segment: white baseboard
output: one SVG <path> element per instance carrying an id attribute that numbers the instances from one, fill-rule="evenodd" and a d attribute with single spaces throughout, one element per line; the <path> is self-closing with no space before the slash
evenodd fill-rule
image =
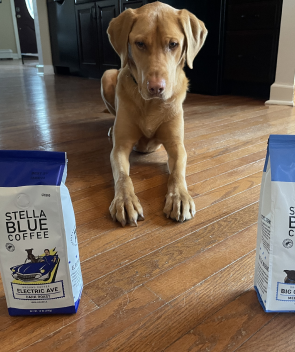
<path id="1" fill-rule="evenodd" d="M 18 59 L 20 58 L 18 54 L 17 53 L 13 53 L 11 49 L 0 49 L 0 59 Z"/>
<path id="2" fill-rule="evenodd" d="M 270 105 L 281 105 L 294 106 L 294 85 L 287 85 L 274 83 L 271 87 L 270 99 L 269 100 L 265 102 L 265 104 Z"/>
<path id="3" fill-rule="evenodd" d="M 40 75 L 53 75 L 54 73 L 54 69 L 52 65 L 36 65 L 38 72 L 36 72 Z"/>
<path id="4" fill-rule="evenodd" d="M 287 101 L 273 100 L 269 100 L 264 103 L 267 105 L 279 105 L 294 106 L 294 102 L 292 101 Z"/>
<path id="5" fill-rule="evenodd" d="M 37 70 L 37 74 L 42 75 L 44 75 L 44 66 L 42 65 L 36 65 Z"/>
<path id="6" fill-rule="evenodd" d="M 53 65 L 44 65 L 44 75 L 54 75 L 54 70 Z"/>

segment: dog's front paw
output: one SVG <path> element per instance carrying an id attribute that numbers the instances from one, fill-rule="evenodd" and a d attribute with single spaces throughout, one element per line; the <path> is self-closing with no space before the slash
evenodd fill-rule
<path id="1" fill-rule="evenodd" d="M 163 211 L 168 218 L 170 217 L 171 219 L 182 222 L 193 218 L 196 212 L 195 209 L 195 205 L 193 200 L 185 188 L 183 191 L 168 192 L 166 196 L 166 201 L 165 206 Z"/>
<path id="2" fill-rule="evenodd" d="M 123 227 L 128 223 L 132 226 L 137 226 L 137 221 L 144 221 L 143 210 L 139 201 L 136 195 L 132 192 L 125 192 L 115 196 L 109 208 L 110 213 L 114 221 L 120 222 Z"/>

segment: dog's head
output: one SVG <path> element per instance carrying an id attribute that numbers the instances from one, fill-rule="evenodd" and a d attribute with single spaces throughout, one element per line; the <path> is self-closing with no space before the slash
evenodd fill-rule
<path id="1" fill-rule="evenodd" d="M 287 274 L 287 278 L 290 280 L 295 282 L 295 270 L 285 270 L 283 271 Z"/>
<path id="2" fill-rule="evenodd" d="M 131 9 L 126 10 L 116 18 L 111 21 L 108 30 L 109 40 L 121 59 L 121 67 L 129 65 L 132 74 L 137 82 L 139 91 L 143 98 L 147 100 L 154 98 L 169 99 L 178 88 L 178 76 L 186 61 L 189 67 L 193 68 L 193 60 L 203 45 L 207 35 L 207 31 L 203 22 L 199 20 L 191 13 L 186 10 L 177 10 L 168 5 L 158 2 L 154 2 L 135 10 Z"/>

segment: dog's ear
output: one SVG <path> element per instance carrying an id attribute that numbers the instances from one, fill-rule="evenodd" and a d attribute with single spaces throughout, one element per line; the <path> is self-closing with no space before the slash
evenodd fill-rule
<path id="1" fill-rule="evenodd" d="M 203 22 L 198 19 L 195 15 L 186 10 L 180 10 L 180 21 L 183 28 L 186 39 L 186 58 L 187 64 L 192 70 L 193 66 L 193 61 L 199 51 L 202 47 L 205 41 L 208 32 Z"/>
<path id="2" fill-rule="evenodd" d="M 128 9 L 123 12 L 117 17 L 111 20 L 107 31 L 109 38 L 110 42 L 117 53 L 121 59 L 121 67 L 123 67 L 127 64 L 128 52 L 128 38 L 136 18 L 135 10 L 131 9 Z"/>

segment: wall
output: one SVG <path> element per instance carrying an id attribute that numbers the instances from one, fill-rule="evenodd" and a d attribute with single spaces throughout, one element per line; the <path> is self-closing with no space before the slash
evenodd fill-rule
<path id="1" fill-rule="evenodd" d="M 40 73 L 49 74 L 54 74 L 52 63 L 51 46 L 50 41 L 49 26 L 48 22 L 47 5 L 46 0 L 33 0 L 34 16 L 37 43 L 39 59 L 39 64 L 43 67 Z"/>
<path id="2" fill-rule="evenodd" d="M 0 3 L 0 50 L 3 49 L 10 49 L 14 52 L 12 53 L 17 53 L 16 39 L 15 38 L 13 23 L 11 9 L 10 0 L 2 0 L 2 3 Z"/>
<path id="3" fill-rule="evenodd" d="M 267 101 L 266 104 L 273 104 L 294 106 L 294 93 L 295 85 L 294 87 L 295 65 L 295 43 L 294 39 L 295 35 L 295 0 L 283 0 L 283 9 L 282 14 L 280 35 L 279 44 L 277 65 L 275 82 L 271 88 L 270 100 Z"/>

